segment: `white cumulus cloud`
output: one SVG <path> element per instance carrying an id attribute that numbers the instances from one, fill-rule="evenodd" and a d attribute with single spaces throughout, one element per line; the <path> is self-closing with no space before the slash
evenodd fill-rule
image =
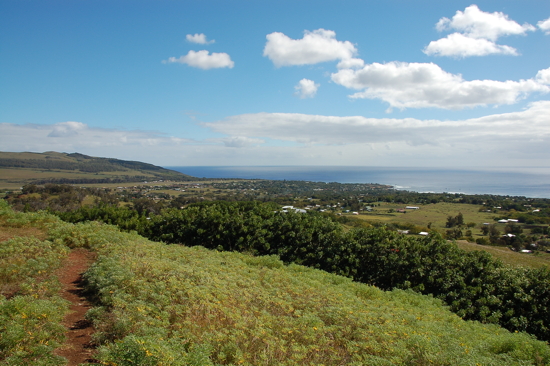
<path id="1" fill-rule="evenodd" d="M 337 68 L 340 69 L 349 68 L 353 69 L 357 68 L 361 68 L 364 66 L 364 62 L 362 59 L 356 58 L 350 58 L 348 59 L 344 59 L 337 64 Z"/>
<path id="2" fill-rule="evenodd" d="M 481 38 L 474 38 L 468 37 L 460 33 L 454 33 L 435 41 L 431 41 L 428 46 L 423 50 L 425 54 L 437 56 L 463 57 L 478 56 L 485 56 L 491 54 L 499 54 L 516 55 L 518 54 L 515 48 L 504 45 L 499 45 L 492 41 Z"/>
<path id="3" fill-rule="evenodd" d="M 178 57 L 180 58 L 171 57 L 167 60 L 163 61 L 163 63 L 179 63 L 186 64 L 190 66 L 200 68 L 206 70 L 214 68 L 234 68 L 234 63 L 230 57 L 227 53 L 215 53 L 209 54 L 209 51 L 205 50 L 197 51 L 190 50 L 187 55 Z"/>
<path id="4" fill-rule="evenodd" d="M 550 35 L 550 18 L 547 19 L 542 21 L 538 21 L 537 25 L 546 35 Z"/>
<path id="5" fill-rule="evenodd" d="M 208 41 L 206 35 L 202 33 L 199 34 L 197 33 L 193 35 L 189 34 L 186 35 L 186 39 L 188 42 L 200 44 L 210 44 L 215 42 L 215 40 L 212 40 Z"/>
<path id="6" fill-rule="evenodd" d="M 436 25 L 437 31 L 443 31 L 452 30 L 459 31 L 437 41 L 433 41 L 422 51 L 429 55 L 458 57 L 481 56 L 492 54 L 497 54 L 518 55 L 517 51 L 512 47 L 503 45 L 499 45 L 495 43 L 497 39 L 503 36 L 518 35 L 524 35 L 529 31 L 534 31 L 535 27 L 529 24 L 521 25 L 514 21 L 509 19 L 506 14 L 499 12 L 490 13 L 481 11 L 476 5 L 472 5 L 464 9 L 464 12 L 458 10 L 451 20 L 445 17 L 440 19 Z"/>
<path id="7" fill-rule="evenodd" d="M 463 79 L 461 75 L 448 73 L 435 64 L 431 63 L 418 63 L 390 62 L 385 64 L 375 63 L 366 65 L 360 69 L 342 69 L 331 75 L 332 80 L 336 83 L 351 89 L 362 90 L 350 96 L 354 98 L 379 99 L 389 103 L 391 107 L 400 108 L 422 108 L 431 107 L 447 109 L 459 109 L 478 106 L 512 104 L 531 93 L 536 92 L 549 92 L 550 88 L 542 82 L 546 77 L 546 70 L 534 79 L 515 81 L 476 80 L 468 81 Z"/>
<path id="8" fill-rule="evenodd" d="M 548 68 L 546 69 L 540 70 L 537 74 L 535 79 L 541 84 L 550 85 L 550 68 Z"/>
<path id="9" fill-rule="evenodd" d="M 298 84 L 294 87 L 296 91 L 296 95 L 297 95 L 302 99 L 309 98 L 313 98 L 315 95 L 320 85 L 315 83 L 314 81 L 307 79 L 303 78 L 305 79 L 300 80 Z"/>
<path id="10" fill-rule="evenodd" d="M 523 35 L 528 31 L 534 31 L 535 29 L 532 25 L 528 24 L 521 25 L 514 21 L 509 19 L 506 14 L 499 12 L 490 13 L 481 11 L 476 5 L 472 5 L 463 10 L 465 12 L 457 11 L 452 19 L 444 18 L 440 19 L 436 26 L 439 31 L 450 29 L 457 30 L 472 38 L 483 38 L 495 41 L 501 36 L 516 35 Z"/>
<path id="11" fill-rule="evenodd" d="M 355 46 L 350 41 L 337 41 L 335 31 L 322 29 L 318 29 L 313 31 L 305 31 L 303 39 L 292 39 L 282 33 L 278 32 L 271 33 L 266 36 L 267 41 L 264 50 L 263 55 L 267 57 L 278 67 L 285 66 L 314 64 L 328 61 L 348 59 L 357 53 Z"/>

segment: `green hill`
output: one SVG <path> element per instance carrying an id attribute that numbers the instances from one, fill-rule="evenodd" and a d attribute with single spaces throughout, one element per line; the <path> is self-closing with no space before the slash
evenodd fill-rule
<path id="1" fill-rule="evenodd" d="M 135 182 L 146 180 L 163 180 L 186 181 L 196 179 L 184 174 L 147 163 L 107 158 L 93 157 L 77 153 L 68 154 L 56 152 L 35 153 L 27 152 L 18 153 L 12 152 L 0 152 L 0 185 L 4 186 L 12 184 L 21 185 L 33 183 L 38 184 L 50 183 L 73 184 L 108 183 Z"/>
<path id="2" fill-rule="evenodd" d="M 357 283 L 347 278 L 298 265 L 285 265 L 275 256 L 256 257 L 239 253 L 211 251 L 200 247 L 191 248 L 149 241 L 133 233 L 122 233 L 116 227 L 95 223 L 69 224 L 47 214 L 14 213 L 4 202 L 0 202 L 0 232 L 16 229 L 13 233 L 26 233 L 32 228 L 43 231 L 49 239 L 13 238 L 0 242 L 0 286 L 12 289 L 10 299 L 0 296 L 0 362 L 21 366 L 31 359 L 37 364 L 52 365 L 63 364 L 51 353 L 60 339 L 47 339 L 60 334 L 55 325 L 64 307 L 55 296 L 55 291 L 43 291 L 43 284 L 69 249 L 86 248 L 96 253 L 98 259 L 85 275 L 88 292 L 97 305 L 87 313 L 96 328 L 95 340 L 100 346 L 96 356 L 102 364 L 131 365 L 543 365 L 550 364 L 550 347 L 525 333 L 511 333 L 497 326 L 462 320 L 434 298 L 400 290 L 385 292 L 375 287 Z"/>

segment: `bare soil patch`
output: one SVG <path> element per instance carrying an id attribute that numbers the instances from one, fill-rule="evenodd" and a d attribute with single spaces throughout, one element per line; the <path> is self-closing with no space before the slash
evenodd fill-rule
<path id="1" fill-rule="evenodd" d="M 94 347 L 91 340 L 91 336 L 94 331 L 92 324 L 85 319 L 85 314 L 91 305 L 86 299 L 83 293 L 82 280 L 82 275 L 94 260 L 94 254 L 88 250 L 82 249 L 73 249 L 69 255 L 64 266 L 58 272 L 58 276 L 62 286 L 62 297 L 71 302 L 70 311 L 66 316 L 63 323 L 67 329 L 67 342 L 55 353 L 68 359 L 68 366 L 76 366 L 84 363 L 98 363 L 93 357 Z"/>

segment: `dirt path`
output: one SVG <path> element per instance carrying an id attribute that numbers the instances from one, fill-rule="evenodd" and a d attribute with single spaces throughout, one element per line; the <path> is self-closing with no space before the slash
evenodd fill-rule
<path id="1" fill-rule="evenodd" d="M 70 311 L 66 316 L 63 323 L 67 329 L 67 340 L 64 346 L 57 350 L 55 353 L 68 359 L 68 366 L 76 366 L 82 363 L 98 363 L 92 358 L 93 350 L 91 342 L 91 335 L 93 332 L 93 326 L 83 317 L 91 306 L 82 294 L 83 288 L 81 287 L 82 275 L 93 261 L 93 253 L 83 249 L 73 249 L 69 255 L 64 266 L 59 270 L 58 275 L 60 281 L 62 285 L 62 297 L 71 302 Z"/>

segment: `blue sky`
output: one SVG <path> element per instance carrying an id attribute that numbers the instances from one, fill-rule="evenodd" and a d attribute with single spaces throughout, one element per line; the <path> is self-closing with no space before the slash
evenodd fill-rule
<path id="1" fill-rule="evenodd" d="M 0 151 L 59 151 L 143 161 L 163 166 L 208 165 L 319 165 L 444 167 L 473 168 L 490 166 L 505 170 L 520 166 L 550 168 L 550 2 L 546 1 L 336 1 L 218 1 L 121 0 L 19 1 L 0 1 Z"/>

